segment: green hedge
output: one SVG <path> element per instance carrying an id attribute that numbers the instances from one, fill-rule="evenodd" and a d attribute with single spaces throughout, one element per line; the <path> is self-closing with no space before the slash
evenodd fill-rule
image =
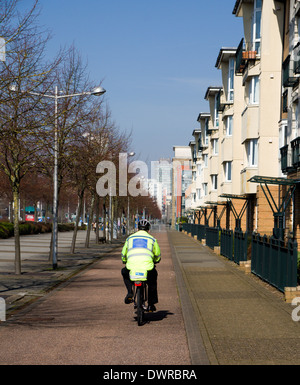
<path id="1" fill-rule="evenodd" d="M 0 238 L 5 239 L 6 239 L 13 236 L 14 232 L 13 225 L 12 223 L 2 222 L 0 222 Z"/>
<path id="2" fill-rule="evenodd" d="M 19 227 L 20 231 L 20 235 L 28 235 L 33 234 L 48 233 L 52 231 L 52 223 L 32 222 L 22 222 Z M 14 236 L 14 230 L 13 223 L 7 222 L 0 222 L 0 239 L 6 239 Z M 58 231 L 60 232 L 73 231 L 75 226 L 73 222 L 68 224 L 58 224 Z M 78 230 L 84 230 L 87 226 L 81 226 Z"/>

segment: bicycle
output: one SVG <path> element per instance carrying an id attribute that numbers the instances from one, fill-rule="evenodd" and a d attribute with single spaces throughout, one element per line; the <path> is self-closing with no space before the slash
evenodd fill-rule
<path id="1" fill-rule="evenodd" d="M 133 283 L 133 287 L 134 297 L 133 296 L 134 307 L 136 310 L 137 318 L 137 322 L 139 326 L 143 325 L 145 323 L 144 314 L 145 312 L 148 308 L 147 304 L 148 298 L 148 288 L 146 278 L 144 273 L 135 273 L 135 277 L 131 276 L 131 279 Z"/>

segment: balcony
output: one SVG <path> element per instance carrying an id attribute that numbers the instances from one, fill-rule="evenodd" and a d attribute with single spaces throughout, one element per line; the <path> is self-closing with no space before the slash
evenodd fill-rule
<path id="1" fill-rule="evenodd" d="M 296 74 L 300 74 L 300 42 L 298 42 L 298 43 L 294 48 L 294 73 Z"/>
<path id="2" fill-rule="evenodd" d="M 235 71 L 236 75 L 241 74 L 243 73 L 248 64 L 249 60 L 255 60 L 257 55 L 257 53 L 253 48 L 254 44 L 252 42 L 244 43 L 244 39 L 242 39 L 236 51 L 236 69 Z"/>
<path id="3" fill-rule="evenodd" d="M 281 161 L 281 167 L 282 173 L 288 173 L 294 171 L 294 168 L 291 163 L 292 163 L 292 154 L 290 149 L 288 145 L 286 145 L 281 148 L 280 147 Z"/>
<path id="4" fill-rule="evenodd" d="M 217 111 L 222 112 L 223 112 L 225 108 L 225 104 L 223 103 L 221 103 L 221 91 L 219 91 L 218 95 L 217 93 L 216 102 L 216 107 Z"/>
<path id="5" fill-rule="evenodd" d="M 300 167 L 300 137 L 298 136 L 297 138 L 291 141 L 292 157 L 292 166 L 296 168 L 299 167 Z"/>
<path id="6" fill-rule="evenodd" d="M 291 61 L 290 54 L 285 60 L 283 63 L 282 67 L 283 71 L 283 86 L 286 87 L 293 87 L 297 85 L 299 80 L 299 78 L 295 76 L 294 69 L 294 62 L 292 59 Z"/>

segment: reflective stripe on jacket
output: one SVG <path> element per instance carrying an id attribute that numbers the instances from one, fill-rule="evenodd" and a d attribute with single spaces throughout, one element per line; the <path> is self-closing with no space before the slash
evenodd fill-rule
<path id="1" fill-rule="evenodd" d="M 136 268 L 148 270 L 152 270 L 154 266 L 154 262 L 159 262 L 160 258 L 160 249 L 156 239 L 145 231 L 140 230 L 127 238 L 122 251 L 122 258 L 123 262 L 126 262 L 126 266 L 128 270 L 136 269 Z"/>

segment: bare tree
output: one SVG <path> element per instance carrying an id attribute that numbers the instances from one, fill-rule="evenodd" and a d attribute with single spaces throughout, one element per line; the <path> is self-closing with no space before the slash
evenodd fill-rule
<path id="1" fill-rule="evenodd" d="M 44 63 L 42 59 L 48 36 L 41 33 L 35 22 L 36 1 L 33 7 L 22 19 L 18 14 L 16 22 L 17 27 L 8 29 L 9 21 L 13 24 L 13 20 L 6 21 L 7 45 L 6 61 L 1 71 L 0 118 L 0 167 L 9 180 L 12 192 L 13 200 L 15 247 L 15 274 L 21 274 L 20 242 L 19 233 L 19 209 L 20 183 L 23 178 L 36 162 L 36 154 L 42 150 L 47 132 L 44 126 L 41 99 L 29 94 L 33 91 L 39 89 L 46 84 L 49 73 L 55 67 L 56 63 Z M 4 17 L 13 17 L 17 1 L 6 1 L 7 9 Z"/>

